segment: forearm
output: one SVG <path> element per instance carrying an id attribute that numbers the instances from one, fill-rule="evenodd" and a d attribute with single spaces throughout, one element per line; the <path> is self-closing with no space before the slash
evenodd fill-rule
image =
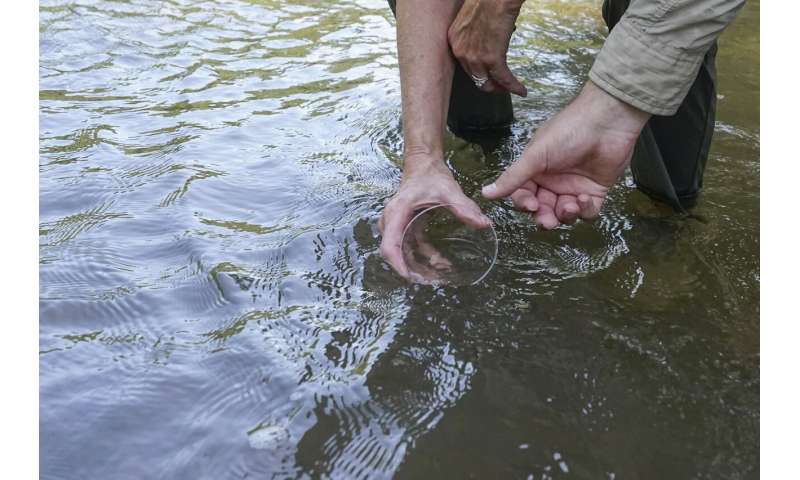
<path id="1" fill-rule="evenodd" d="M 454 70 L 454 61 L 448 45 L 447 34 L 448 28 L 458 11 L 461 0 L 432 1 L 428 0 L 399 0 L 397 6 L 397 40 L 400 71 L 402 102 L 402 118 L 404 138 L 405 174 L 414 169 L 443 166 L 443 137 Z M 442 165 L 432 165 L 435 161 Z"/>

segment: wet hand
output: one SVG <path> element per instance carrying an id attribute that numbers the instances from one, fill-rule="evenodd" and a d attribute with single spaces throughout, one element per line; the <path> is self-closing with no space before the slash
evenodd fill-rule
<path id="1" fill-rule="evenodd" d="M 485 228 L 490 226 L 491 222 L 480 210 L 477 204 L 466 196 L 440 158 L 413 162 L 416 167 L 410 168 L 411 163 L 407 157 L 403 179 L 397 192 L 387 203 L 378 224 L 382 237 L 380 248 L 381 254 L 397 273 L 407 279 L 412 279 L 411 270 L 416 270 L 405 263 L 401 245 L 404 231 L 416 213 L 420 210 L 437 204 L 449 204 L 448 209 L 464 223 L 474 228 Z M 428 252 L 431 258 L 431 265 L 435 268 L 447 268 L 449 263 L 434 250 Z M 416 241 L 426 243 L 423 239 L 414 237 Z M 424 248 L 434 249 L 427 243 Z"/>
<path id="2" fill-rule="evenodd" d="M 650 115 L 623 102 L 608 94 L 589 81 L 575 100 L 559 113 L 544 123 L 529 142 L 519 159 L 513 164 L 492 184 L 483 188 L 483 195 L 490 200 L 509 196 L 517 208 L 532 213 L 537 224 L 547 229 L 555 228 L 560 224 L 573 224 L 578 218 L 589 219 L 598 216 L 609 187 L 621 176 L 630 161 L 635 143 Z"/>
<path id="3" fill-rule="evenodd" d="M 515 22 L 524 0 L 465 0 L 455 19 L 448 30 L 448 40 L 453 54 L 467 73 L 473 77 L 487 79 L 480 89 L 487 92 L 498 91 L 508 91 L 524 97 L 528 92 L 513 74 L 507 66 L 506 57 L 511 36 L 515 27 Z"/>

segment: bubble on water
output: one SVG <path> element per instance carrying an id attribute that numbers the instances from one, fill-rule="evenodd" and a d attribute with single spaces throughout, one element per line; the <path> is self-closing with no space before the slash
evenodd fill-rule
<path id="1" fill-rule="evenodd" d="M 562 455 L 558 452 L 554 452 L 553 459 L 557 462 L 560 469 L 565 473 L 569 473 L 569 469 L 566 463 L 567 462 L 562 459 Z"/>

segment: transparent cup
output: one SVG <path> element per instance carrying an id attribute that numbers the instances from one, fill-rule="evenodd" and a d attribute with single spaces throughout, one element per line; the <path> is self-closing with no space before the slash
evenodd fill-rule
<path id="1" fill-rule="evenodd" d="M 489 273 L 496 262 L 498 251 L 497 235 L 493 226 L 477 229 L 466 224 L 457 218 L 449 209 L 453 205 L 439 204 L 420 210 L 405 228 L 401 242 L 403 257 L 409 273 L 410 280 L 416 283 L 426 284 L 461 285 L 474 285 L 480 283 Z"/>

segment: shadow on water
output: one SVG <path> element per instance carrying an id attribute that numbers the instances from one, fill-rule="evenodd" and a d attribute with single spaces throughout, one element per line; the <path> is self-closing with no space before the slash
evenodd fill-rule
<path id="1" fill-rule="evenodd" d="M 629 177 L 612 189 L 606 210 L 597 221 L 544 232 L 506 203 L 487 205 L 501 241 L 498 265 L 481 285 L 470 287 L 410 286 L 400 281 L 379 257 L 376 221 L 399 179 L 402 145 L 393 20 L 383 0 L 325 3 L 280 1 L 45 1 L 40 4 L 40 472 L 44 479 L 83 478 L 754 478 L 759 467 L 759 243 L 758 2 L 750 2 L 721 42 L 719 119 L 703 196 L 696 210 L 707 223 L 676 217 L 635 190 Z M 576 94 L 605 35 L 595 1 L 547 1 L 525 7 L 512 43 L 511 63 L 532 93 L 515 104 L 517 120 L 507 135 L 494 138 L 446 139 L 446 160 L 471 197 L 519 154 L 531 131 Z"/>

